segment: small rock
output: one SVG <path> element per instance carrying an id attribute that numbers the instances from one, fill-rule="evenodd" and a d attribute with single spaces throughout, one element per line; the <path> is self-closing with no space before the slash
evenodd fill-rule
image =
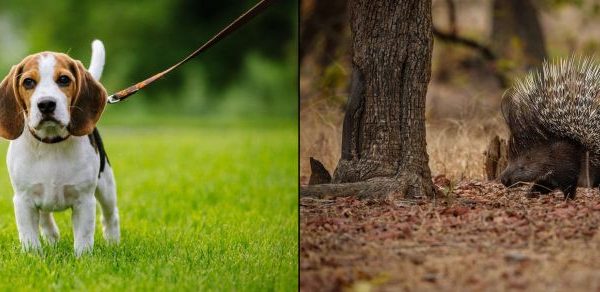
<path id="1" fill-rule="evenodd" d="M 355 283 L 354 283 L 352 287 L 351 291 L 363 292 L 364 291 L 366 292 L 374 290 L 373 289 L 373 285 L 370 283 L 366 281 L 359 281 Z"/>
<path id="2" fill-rule="evenodd" d="M 346 208 L 346 209 L 343 210 L 342 213 L 345 217 L 351 217 L 353 215 L 351 209 Z"/>
<path id="3" fill-rule="evenodd" d="M 423 255 L 415 254 L 411 254 L 413 255 L 409 255 L 409 259 L 412 263 L 416 265 L 420 265 L 424 263 L 425 261 L 425 257 Z"/>
<path id="4" fill-rule="evenodd" d="M 421 278 L 425 281 L 434 283 L 435 282 L 436 282 L 438 277 L 437 274 L 431 273 L 427 273 Z"/>
<path id="5" fill-rule="evenodd" d="M 528 256 L 518 252 L 510 252 L 505 255 L 505 260 L 510 263 L 517 263 L 525 261 L 529 259 L 529 257 Z"/>

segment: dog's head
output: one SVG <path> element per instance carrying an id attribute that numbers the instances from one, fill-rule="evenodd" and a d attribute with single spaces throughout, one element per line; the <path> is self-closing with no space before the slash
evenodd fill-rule
<path id="1" fill-rule="evenodd" d="M 38 137 L 45 139 L 65 138 L 70 135 L 81 136 L 91 133 L 100 117 L 106 104 L 107 95 L 105 89 L 91 75 L 83 66 L 81 62 L 73 59 L 63 53 L 43 52 L 27 57 L 17 65 L 13 66 L 8 74 L 0 84 L 0 136 L 10 140 L 18 138 L 26 127 Z"/>

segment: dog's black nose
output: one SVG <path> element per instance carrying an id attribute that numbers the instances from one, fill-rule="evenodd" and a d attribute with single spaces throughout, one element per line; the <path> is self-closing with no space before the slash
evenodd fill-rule
<path id="1" fill-rule="evenodd" d="M 56 102 L 50 100 L 46 100 L 38 103 L 37 105 L 39 109 L 42 114 L 48 114 L 53 113 L 56 107 Z"/>

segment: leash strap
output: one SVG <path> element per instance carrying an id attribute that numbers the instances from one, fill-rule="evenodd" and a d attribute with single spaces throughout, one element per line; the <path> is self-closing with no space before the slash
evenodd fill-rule
<path id="1" fill-rule="evenodd" d="M 195 51 L 179 62 L 163 71 L 156 74 L 138 83 L 120 91 L 108 97 L 108 103 L 113 104 L 123 100 L 157 80 L 198 55 L 211 47 L 225 37 L 245 24 L 254 17 L 264 11 L 274 0 L 262 0 L 247 11 L 210 39 Z"/>

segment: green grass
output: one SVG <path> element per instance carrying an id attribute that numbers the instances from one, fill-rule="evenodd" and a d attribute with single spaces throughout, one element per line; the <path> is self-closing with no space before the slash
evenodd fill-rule
<path id="1" fill-rule="evenodd" d="M 107 246 L 102 238 L 99 219 L 97 223 L 94 252 L 77 260 L 73 254 L 73 238 L 69 211 L 54 214 L 62 234 L 57 247 L 45 246 L 43 256 L 25 254 L 20 251 L 12 203 L 12 190 L 5 166 L 0 169 L 0 254 L 0 289 L 37 290 L 198 290 L 291 291 L 297 289 L 297 128 L 293 121 L 269 121 L 245 123 L 223 123 L 197 120 L 183 122 L 172 119 L 165 123 L 155 122 L 150 125 L 140 123 L 124 126 L 109 120 L 100 128 L 117 181 L 122 233 L 122 243 L 117 247 Z M 8 142 L 0 143 L 0 157 L 3 162 Z"/>

